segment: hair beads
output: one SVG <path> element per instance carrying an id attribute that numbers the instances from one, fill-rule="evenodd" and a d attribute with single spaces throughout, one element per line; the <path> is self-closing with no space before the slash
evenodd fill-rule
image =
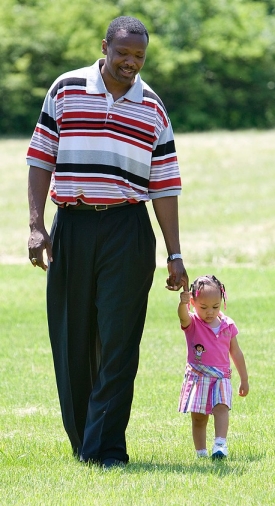
<path id="1" fill-rule="evenodd" d="M 199 277 L 191 284 L 190 289 L 191 292 L 193 297 L 196 298 L 199 296 L 200 292 L 204 287 L 205 285 L 209 286 L 213 286 L 217 287 L 220 291 L 221 292 L 221 296 L 224 302 L 224 309 L 226 309 L 226 302 L 227 296 L 224 284 L 223 284 L 213 275 L 204 275 L 206 276 L 201 276 Z"/>

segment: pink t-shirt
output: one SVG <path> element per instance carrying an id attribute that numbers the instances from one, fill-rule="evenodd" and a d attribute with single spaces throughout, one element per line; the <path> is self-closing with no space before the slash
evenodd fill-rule
<path id="1" fill-rule="evenodd" d="M 186 328 L 181 327 L 185 333 L 188 351 L 187 362 L 191 364 L 199 364 L 211 366 L 218 368 L 223 371 L 227 371 L 230 366 L 229 352 L 231 339 L 238 334 L 238 330 L 233 320 L 229 317 L 220 312 L 219 316 L 221 320 L 219 332 L 216 335 L 208 324 L 203 321 L 196 313 L 190 313 L 191 321 L 190 325 Z"/>

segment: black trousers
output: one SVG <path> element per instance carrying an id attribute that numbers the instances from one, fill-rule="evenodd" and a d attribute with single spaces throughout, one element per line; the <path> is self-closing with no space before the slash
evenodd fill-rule
<path id="1" fill-rule="evenodd" d="M 144 326 L 149 291 L 151 287 L 155 265 L 155 238 L 145 204 L 141 203 L 123 207 L 111 208 L 105 211 L 58 209 L 52 227 L 51 236 L 53 243 L 53 261 L 48 268 L 47 300 L 48 324 L 63 422 L 74 452 L 85 461 L 101 461 L 106 458 L 113 457 L 128 462 L 125 433 L 129 420 L 135 380 L 139 358 L 139 346 Z"/>

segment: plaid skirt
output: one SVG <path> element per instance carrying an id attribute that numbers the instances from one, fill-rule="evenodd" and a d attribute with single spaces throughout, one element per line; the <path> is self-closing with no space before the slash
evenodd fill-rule
<path id="1" fill-rule="evenodd" d="M 178 410 L 183 413 L 192 412 L 201 413 L 206 415 L 211 414 L 215 405 L 220 404 L 226 404 L 230 410 L 231 409 L 232 403 L 232 387 L 230 378 L 231 376 L 231 370 L 225 373 L 216 368 L 207 366 L 200 365 L 196 366 L 192 364 L 187 364 L 185 372 L 185 376 L 180 395 Z"/>

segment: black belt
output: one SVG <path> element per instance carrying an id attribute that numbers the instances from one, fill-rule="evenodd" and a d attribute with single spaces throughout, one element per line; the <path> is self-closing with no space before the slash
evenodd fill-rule
<path id="1" fill-rule="evenodd" d="M 66 208 L 67 209 L 75 211 L 84 211 L 88 210 L 97 211 L 105 211 L 111 208 L 120 207 L 124 206 L 131 205 L 128 201 L 124 201 L 124 202 L 116 204 L 104 204 L 90 205 L 86 204 L 72 205 L 67 205 Z"/>

